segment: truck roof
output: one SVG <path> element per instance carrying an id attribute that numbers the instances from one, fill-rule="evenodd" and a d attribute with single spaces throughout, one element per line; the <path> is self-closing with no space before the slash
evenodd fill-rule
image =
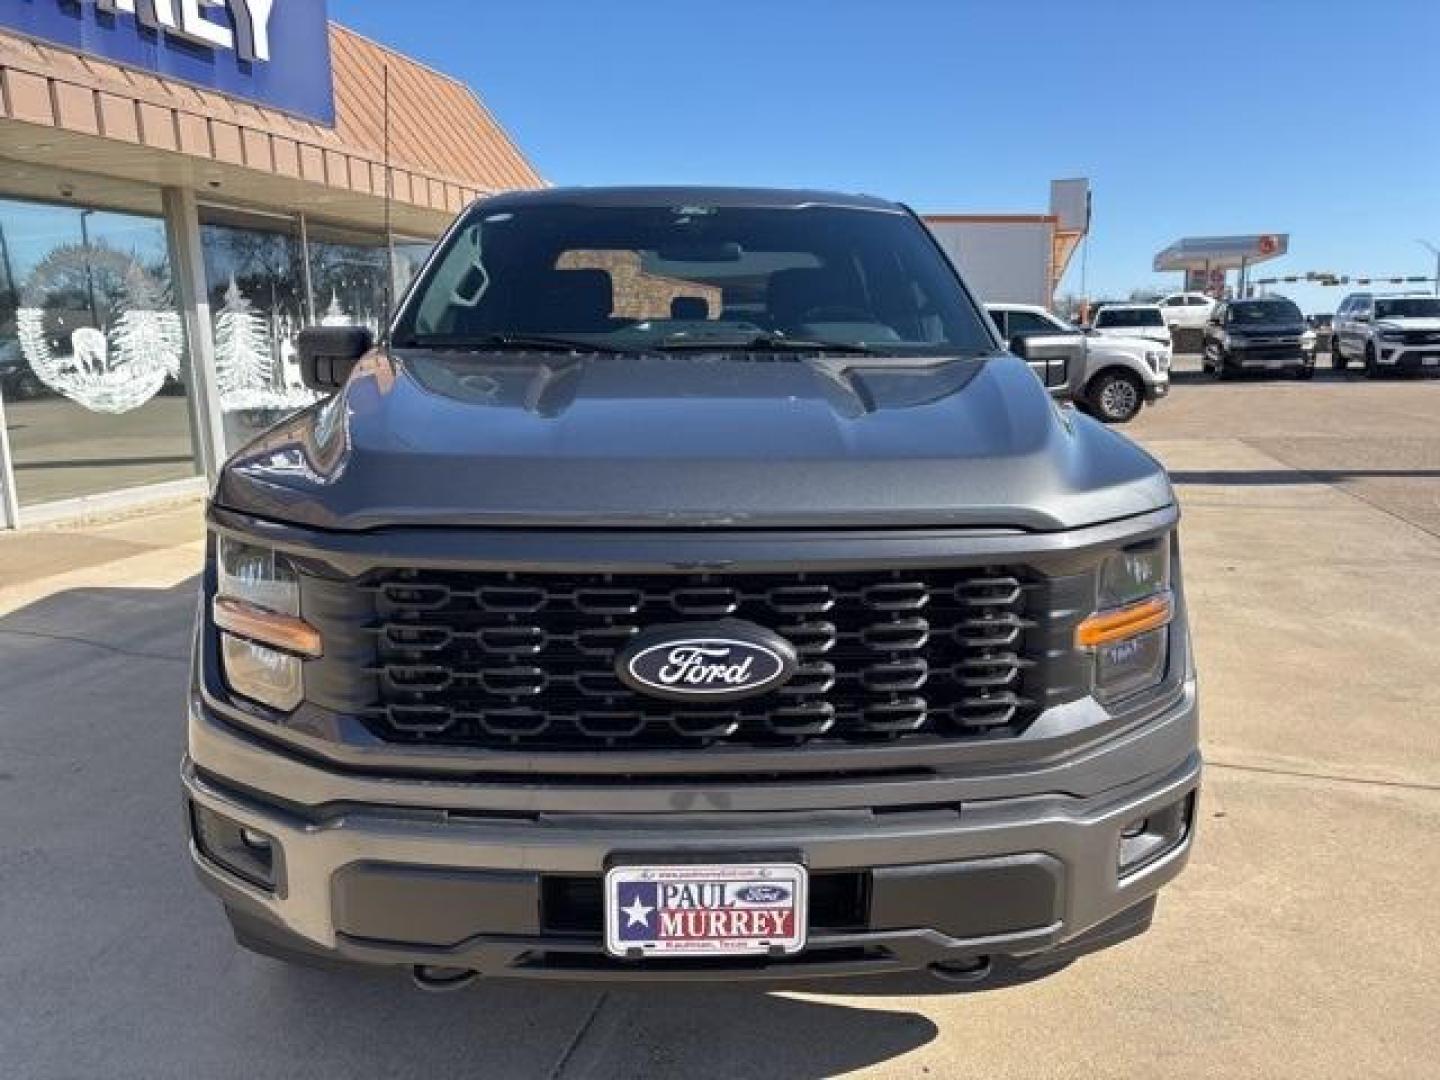
<path id="1" fill-rule="evenodd" d="M 708 206 L 795 209 L 811 206 L 823 206 L 891 212 L 904 212 L 904 207 L 897 203 L 871 196 L 819 190 L 739 187 L 672 186 L 636 186 L 588 187 L 574 186 L 510 192 L 484 199 L 482 204 L 488 209 L 543 205 L 563 205 L 601 207 L 632 207 L 698 204 Z"/>

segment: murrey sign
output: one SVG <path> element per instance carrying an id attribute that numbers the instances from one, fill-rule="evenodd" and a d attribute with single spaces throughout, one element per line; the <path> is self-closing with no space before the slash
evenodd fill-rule
<path id="1" fill-rule="evenodd" d="M 326 0 L 0 0 L 0 28 L 225 93 L 330 125 L 334 122 Z"/>
<path id="2" fill-rule="evenodd" d="M 132 15 L 141 26 L 181 37 L 199 45 L 237 52 L 241 59 L 252 62 L 271 60 L 269 23 L 274 10 L 275 0 L 229 0 L 228 4 L 217 0 L 95 0 L 95 11 L 108 14 L 126 13 Z M 234 29 L 212 20 L 202 13 L 202 7 L 227 7 Z"/>

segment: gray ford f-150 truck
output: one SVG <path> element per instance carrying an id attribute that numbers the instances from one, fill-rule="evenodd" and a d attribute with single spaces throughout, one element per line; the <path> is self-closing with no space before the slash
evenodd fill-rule
<path id="1" fill-rule="evenodd" d="M 457 985 L 479 975 L 632 979 L 781 979 L 925 969 L 975 986 L 1034 976 L 1147 928 L 1158 891 L 1188 859 L 1201 766 L 1174 494 L 1161 467 L 1124 438 L 1058 404 L 996 333 L 916 216 L 893 202 L 815 192 L 713 189 L 554 189 L 485 199 L 462 214 L 405 297 L 382 347 L 363 329 L 307 330 L 299 350 L 306 380 L 331 396 L 273 428 L 227 463 L 213 496 L 183 772 L 194 861 L 245 946 L 285 959 L 404 965 L 426 986 Z"/>

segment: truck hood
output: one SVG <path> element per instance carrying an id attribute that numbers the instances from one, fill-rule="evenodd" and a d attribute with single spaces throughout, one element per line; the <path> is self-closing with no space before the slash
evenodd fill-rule
<path id="1" fill-rule="evenodd" d="M 1092 339 L 1097 338 L 1109 340 L 1134 341 L 1142 341 L 1148 343 L 1160 343 L 1168 345 L 1172 341 L 1169 327 L 1126 327 L 1102 328 L 1092 330 Z"/>
<path id="2" fill-rule="evenodd" d="M 1376 321 L 1376 329 L 1383 330 L 1388 329 L 1395 330 L 1429 332 L 1440 332 L 1440 318 L 1430 317 L 1394 317 Z"/>
<path id="3" fill-rule="evenodd" d="M 1293 321 L 1288 321 L 1234 325 L 1227 327 L 1227 331 L 1232 335 L 1238 337 L 1299 336 L 1309 329 L 1305 323 Z"/>
<path id="4" fill-rule="evenodd" d="M 1156 352 L 1158 343 L 1151 339 L 1135 337 L 1123 337 L 1114 335 L 1092 334 L 1083 337 L 1086 352 L 1093 358 L 1104 359 L 1108 357 L 1125 357 L 1137 362 L 1143 362 L 1146 354 Z"/>
<path id="5" fill-rule="evenodd" d="M 981 359 L 892 360 L 700 356 L 492 356 L 405 351 L 367 356 L 338 395 L 283 422 L 234 457 L 223 470 L 214 499 L 218 507 L 329 531 L 424 525 L 507 526 L 693 527 L 954 526 L 1062 530 L 1154 511 L 1174 501 L 1168 479 L 1158 464 L 1131 442 L 1070 410 L 1059 410 L 1021 360 L 1004 355 Z"/>

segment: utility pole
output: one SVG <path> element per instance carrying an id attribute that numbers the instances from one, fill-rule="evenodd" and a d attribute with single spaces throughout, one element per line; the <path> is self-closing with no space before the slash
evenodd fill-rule
<path id="1" fill-rule="evenodd" d="M 1431 252 L 1435 257 L 1435 268 L 1434 291 L 1435 295 L 1440 296 L 1440 247 L 1426 240 L 1420 239 L 1416 242 Z"/>
<path id="2" fill-rule="evenodd" d="M 92 318 L 92 324 L 96 329 L 100 328 L 91 260 L 90 238 L 88 228 L 88 218 L 96 212 L 92 208 L 80 211 L 79 221 L 85 260 L 85 273 L 89 305 Z"/>

